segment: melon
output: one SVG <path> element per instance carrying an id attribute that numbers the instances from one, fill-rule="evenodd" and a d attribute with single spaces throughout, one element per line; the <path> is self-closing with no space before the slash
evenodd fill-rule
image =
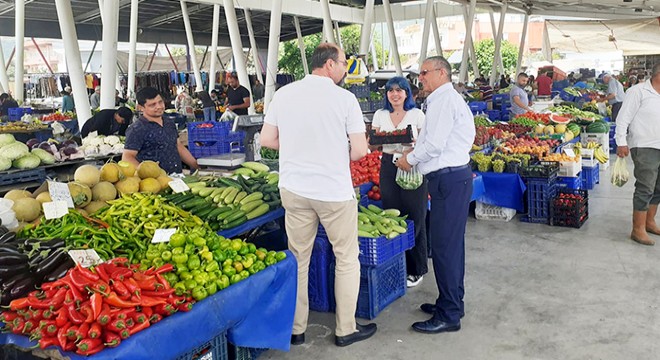
<path id="1" fill-rule="evenodd" d="M 160 184 L 162 190 L 166 189 L 169 185 L 169 181 L 170 183 L 172 180 L 169 176 L 165 175 L 162 175 L 157 178 L 157 179 Z"/>
<path id="2" fill-rule="evenodd" d="M 565 124 L 557 124 L 559 125 L 555 125 L 555 133 L 560 134 L 562 134 L 566 132 L 567 128 Z"/>
<path id="3" fill-rule="evenodd" d="M 117 190 L 114 185 L 110 182 L 106 181 L 102 181 L 92 188 L 92 200 L 95 201 L 103 201 L 103 202 L 112 200 L 117 197 Z"/>
<path id="4" fill-rule="evenodd" d="M 101 172 L 95 166 L 91 165 L 82 165 L 75 171 L 74 176 L 74 181 L 82 184 L 86 185 L 91 188 L 92 187 L 99 183 L 100 179 Z"/>
<path id="5" fill-rule="evenodd" d="M 546 126 L 542 124 L 538 124 L 535 128 L 534 132 L 539 135 L 544 133 L 545 127 Z"/>
<path id="6" fill-rule="evenodd" d="M 570 122 L 570 118 L 557 115 L 553 114 L 550 115 L 550 119 L 553 123 L 560 124 L 567 124 Z"/>
<path id="7" fill-rule="evenodd" d="M 156 179 L 152 178 L 146 178 L 142 180 L 141 181 L 139 185 L 140 192 L 147 193 L 151 193 L 155 194 L 161 191 L 161 186 L 160 182 Z"/>
<path id="8" fill-rule="evenodd" d="M 23 190 L 13 189 L 15 190 L 11 190 L 4 195 L 5 200 L 6 199 L 15 200 L 28 197 L 31 197 L 31 193 L 29 191 Z"/>
<path id="9" fill-rule="evenodd" d="M 16 219 L 20 221 L 29 222 L 36 220 L 40 216 L 41 212 L 41 203 L 37 200 L 33 198 L 29 197 L 24 198 L 16 199 L 12 208 L 16 215 Z"/>
<path id="10" fill-rule="evenodd" d="M 115 186 L 118 192 L 123 195 L 129 195 L 139 191 L 140 189 L 140 182 L 139 178 L 133 177 L 129 177 L 116 183 Z"/>
<path id="11" fill-rule="evenodd" d="M 134 176 L 136 170 L 135 165 L 129 162 L 121 160 L 117 164 L 121 170 L 124 175 L 125 178 L 128 178 Z"/>
<path id="12" fill-rule="evenodd" d="M 157 177 L 161 175 L 161 169 L 155 161 L 147 160 L 140 163 L 137 169 L 137 174 L 141 179 L 152 178 L 156 179 Z"/>
<path id="13" fill-rule="evenodd" d="M 574 136 L 572 132 L 570 131 L 568 131 L 564 133 L 564 142 L 568 142 L 574 139 Z"/>
<path id="14" fill-rule="evenodd" d="M 543 132 L 545 133 L 543 134 L 551 135 L 555 133 L 555 130 L 553 126 L 551 125 L 549 125 L 545 127 Z"/>
<path id="15" fill-rule="evenodd" d="M 101 181 L 106 181 L 114 184 L 115 183 L 125 178 L 125 176 L 121 168 L 115 162 L 105 163 L 101 169 L 100 178 Z"/>
<path id="16" fill-rule="evenodd" d="M 37 195 L 36 200 L 37 200 L 41 203 L 51 202 L 52 200 L 48 191 L 45 191 Z"/>
<path id="17" fill-rule="evenodd" d="M 84 210 L 85 211 L 90 214 L 93 214 L 99 210 L 108 206 L 108 204 L 104 201 L 93 201 L 85 207 Z"/>
<path id="18" fill-rule="evenodd" d="M 88 185 L 78 182 L 74 181 L 67 184 L 69 188 L 73 202 L 76 207 L 84 207 L 88 205 L 92 200 L 92 191 Z"/>

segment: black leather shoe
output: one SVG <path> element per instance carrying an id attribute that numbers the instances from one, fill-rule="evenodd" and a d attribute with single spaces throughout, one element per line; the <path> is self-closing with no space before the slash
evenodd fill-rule
<path id="1" fill-rule="evenodd" d="M 435 334 L 445 332 L 452 332 L 459 331 L 461 327 L 460 322 L 453 324 L 444 322 L 434 318 L 428 320 L 423 322 L 417 322 L 412 325 L 413 330 L 423 333 L 431 334 Z"/>
<path id="2" fill-rule="evenodd" d="M 291 344 L 294 345 L 302 345 L 305 341 L 305 335 L 303 332 L 302 334 L 296 335 L 295 334 L 291 335 Z"/>
<path id="3" fill-rule="evenodd" d="M 344 336 L 336 336 L 335 341 L 336 346 L 343 347 L 353 344 L 353 343 L 368 339 L 376 333 L 377 329 L 377 325 L 372 323 L 364 325 L 356 324 L 357 331 L 352 334 Z"/>
<path id="4" fill-rule="evenodd" d="M 436 314 L 435 313 L 435 304 L 427 303 L 423 303 L 425 304 L 420 305 L 420 310 L 425 313 L 432 315 Z M 465 314 L 463 312 L 460 317 L 463 318 Z"/>

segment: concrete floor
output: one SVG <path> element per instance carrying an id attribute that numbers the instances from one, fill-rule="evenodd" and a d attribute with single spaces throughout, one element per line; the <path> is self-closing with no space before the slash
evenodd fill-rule
<path id="1" fill-rule="evenodd" d="M 306 344 L 292 348 L 289 353 L 268 351 L 260 359 L 444 359 L 657 359 L 660 353 L 657 337 L 660 332 L 659 300 L 660 290 L 659 248 L 640 246 L 628 239 L 631 223 L 633 179 L 621 189 L 609 184 L 609 170 L 600 172 L 601 182 L 590 194 L 590 218 L 581 229 L 575 229 L 523 223 L 517 217 L 507 223 L 469 219 L 466 238 L 466 315 L 462 322 L 462 330 L 452 334 L 424 335 L 411 331 L 410 324 L 427 318 L 418 308 L 421 303 L 435 300 L 437 291 L 432 274 L 426 277 L 421 285 L 411 290 L 379 315 L 374 321 L 380 329 L 372 339 L 344 348 L 334 346 L 334 314 L 311 313 Z"/>

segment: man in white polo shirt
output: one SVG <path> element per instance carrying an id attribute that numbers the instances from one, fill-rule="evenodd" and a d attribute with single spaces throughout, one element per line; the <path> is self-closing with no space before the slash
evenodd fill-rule
<path id="1" fill-rule="evenodd" d="M 345 76 L 347 64 L 344 52 L 334 44 L 323 43 L 312 54 L 312 73 L 301 80 L 285 86 L 278 90 L 268 107 L 260 139 L 262 146 L 280 150 L 280 175 L 279 187 L 286 214 L 285 221 L 289 247 L 298 262 L 298 292 L 291 344 L 298 345 L 303 343 L 308 317 L 308 269 L 319 221 L 324 226 L 336 257 L 335 280 L 336 318 L 336 346 L 345 346 L 371 337 L 376 331 L 376 324 L 361 325 L 356 323 L 355 316 L 360 279 L 359 251 L 357 229 L 357 206 L 350 173 L 350 160 L 358 160 L 366 155 L 368 147 L 365 134 L 365 126 L 359 104 L 354 95 L 338 86 Z"/>

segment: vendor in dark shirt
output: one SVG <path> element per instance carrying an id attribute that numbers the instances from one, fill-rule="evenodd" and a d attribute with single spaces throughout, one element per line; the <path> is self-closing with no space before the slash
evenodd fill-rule
<path id="1" fill-rule="evenodd" d="M 202 103 L 203 110 L 204 116 L 204 121 L 216 121 L 216 112 L 215 103 L 212 99 L 208 92 L 203 90 L 196 93 L 197 97 Z"/>
<path id="2" fill-rule="evenodd" d="M 85 122 L 81 130 L 82 137 L 87 137 L 89 133 L 96 131 L 98 135 L 105 135 L 103 136 L 116 135 L 125 136 L 128 127 L 133 117 L 133 113 L 128 107 L 121 107 L 118 109 L 106 109 L 102 110 Z"/>
<path id="3" fill-rule="evenodd" d="M 136 166 L 141 162 L 147 160 L 156 161 L 168 173 L 182 173 L 182 160 L 192 169 L 197 169 L 198 165 L 196 160 L 185 146 L 178 141 L 178 133 L 175 123 L 171 120 L 163 117 L 165 104 L 158 90 L 151 87 L 140 89 L 136 96 L 138 109 L 144 114 L 128 128 L 122 160 L 130 162 Z"/>
<path id="4" fill-rule="evenodd" d="M 3 92 L 0 96 L 0 116 L 8 115 L 8 109 L 11 108 L 15 108 L 19 107 L 18 103 L 8 94 Z"/>
<path id="5" fill-rule="evenodd" d="M 238 75 L 233 71 L 228 78 L 228 84 L 227 97 L 225 104 L 228 110 L 230 110 L 238 115 L 248 115 L 248 109 L 250 106 L 250 98 L 251 96 L 249 90 L 240 84 L 238 79 Z"/>

